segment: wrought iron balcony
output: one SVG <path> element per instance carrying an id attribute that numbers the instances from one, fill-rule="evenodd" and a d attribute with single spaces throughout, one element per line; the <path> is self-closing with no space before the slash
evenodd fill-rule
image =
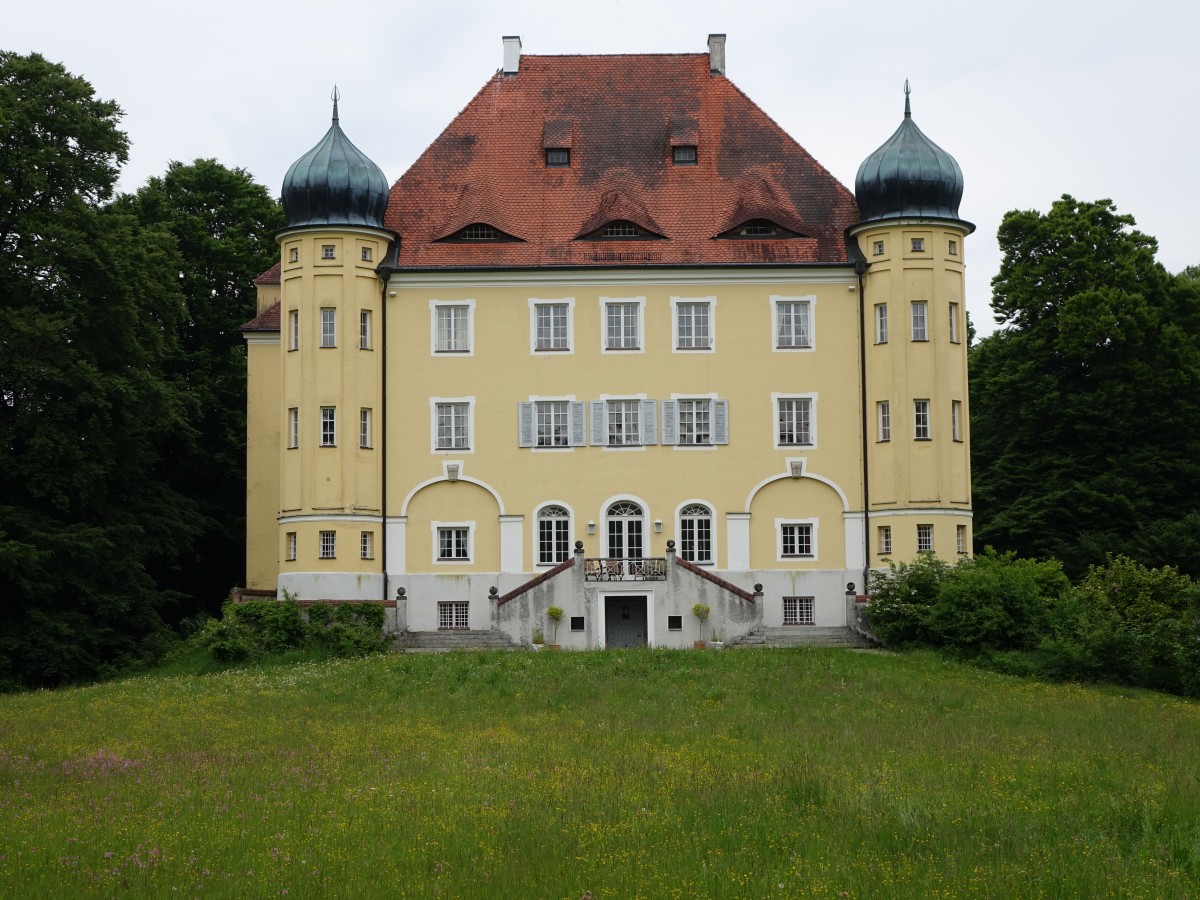
<path id="1" fill-rule="evenodd" d="M 584 575 L 586 581 L 631 581 L 666 580 L 667 562 L 665 557 L 659 558 L 585 558 Z"/>

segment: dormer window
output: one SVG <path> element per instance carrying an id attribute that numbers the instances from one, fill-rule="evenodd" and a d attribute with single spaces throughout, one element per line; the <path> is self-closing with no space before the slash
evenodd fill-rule
<path id="1" fill-rule="evenodd" d="M 745 239 L 767 239 L 804 237 L 805 236 L 782 226 L 768 219 L 762 218 L 747 220 L 718 236 L 722 238 Z"/>
<path id="2" fill-rule="evenodd" d="M 661 239 L 662 235 L 653 232 L 629 220 L 614 220 L 589 233 L 583 235 L 578 239 L 587 240 L 646 240 Z"/>
<path id="3" fill-rule="evenodd" d="M 546 167 L 570 167 L 570 152 L 569 148 L 546 148 Z"/>
<path id="4" fill-rule="evenodd" d="M 697 165 L 697 149 L 695 145 L 677 145 L 672 148 L 672 159 L 674 165 Z"/>
<path id="5" fill-rule="evenodd" d="M 643 232 L 639 227 L 632 223 L 627 221 L 621 221 L 608 224 L 602 229 L 601 236 L 609 238 L 619 238 L 638 237 L 643 236 Z"/>
<path id="6" fill-rule="evenodd" d="M 497 230 L 492 226 L 486 224 L 476 223 L 465 227 L 460 231 L 458 236 L 463 240 L 481 241 L 486 240 L 496 240 L 498 236 Z"/>

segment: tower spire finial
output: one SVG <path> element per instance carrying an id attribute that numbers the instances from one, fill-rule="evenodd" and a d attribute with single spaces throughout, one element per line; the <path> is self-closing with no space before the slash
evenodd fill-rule
<path id="1" fill-rule="evenodd" d="M 333 103 L 333 109 L 332 120 L 336 125 L 339 121 L 338 102 L 340 98 L 340 93 L 335 83 L 331 96 Z"/>
<path id="2" fill-rule="evenodd" d="M 905 106 L 904 114 L 905 118 L 911 118 L 910 98 L 910 88 L 908 79 L 906 79 L 904 84 Z"/>

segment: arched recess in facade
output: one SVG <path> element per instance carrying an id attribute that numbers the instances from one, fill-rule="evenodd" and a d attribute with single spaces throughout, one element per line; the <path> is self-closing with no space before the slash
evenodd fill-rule
<path id="1" fill-rule="evenodd" d="M 809 472 L 802 463 L 793 470 L 765 479 L 753 488 L 747 497 L 745 513 L 749 513 L 750 568 L 755 569 L 777 569 L 781 567 L 840 569 L 845 567 L 847 556 L 846 518 L 849 511 L 848 498 L 838 485 L 830 480 Z"/>
<path id="2" fill-rule="evenodd" d="M 401 516 L 405 522 L 405 558 L 419 571 L 475 571 L 496 572 L 501 570 L 502 536 L 502 519 L 506 518 L 503 502 L 496 490 L 485 482 L 459 474 L 453 479 L 444 473 L 440 478 L 431 479 L 414 487 L 402 503 Z"/>

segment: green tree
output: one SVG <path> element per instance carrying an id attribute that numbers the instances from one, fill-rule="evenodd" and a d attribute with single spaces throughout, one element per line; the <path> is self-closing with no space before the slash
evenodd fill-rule
<path id="1" fill-rule="evenodd" d="M 1189 573 L 1200 573 L 1200 281 L 1170 274 L 1155 260 L 1156 241 L 1135 229 L 1133 217 L 1119 214 L 1109 199 L 1086 204 L 1064 195 L 1047 214 L 1018 210 L 1005 215 L 997 237 L 1005 256 L 994 282 L 993 310 L 1002 328 L 971 350 L 972 454 L 977 541 L 1025 556 L 1061 558 L 1068 574 L 1076 578 L 1117 550 L 1147 565 L 1172 564 Z"/>
<path id="2" fill-rule="evenodd" d="M 102 203 L 109 198 L 128 149 L 116 104 L 95 98 L 91 85 L 38 55 L 26 56 L 0 52 L 0 364 L 0 639 L 0 684 L 52 684 L 91 676 L 107 665 L 146 650 L 162 629 L 159 610 L 172 598 L 158 587 L 150 572 L 192 539 L 200 524 L 193 505 L 171 488 L 167 475 L 171 459 L 192 441 L 193 402 L 178 380 L 163 375 L 177 365 L 184 306 L 176 284 L 180 261 L 170 236 Z"/>
<path id="3" fill-rule="evenodd" d="M 172 486 L 195 503 L 205 519 L 202 531 L 190 549 L 168 562 L 169 569 L 158 574 L 164 582 L 190 599 L 177 612 L 187 614 L 199 611 L 215 614 L 231 586 L 244 583 L 245 539 L 245 449 L 246 353 L 239 326 L 255 316 L 256 300 L 252 279 L 279 259 L 273 233 L 284 224 L 281 205 L 243 169 L 229 169 L 214 160 L 199 159 L 188 165 L 172 161 L 163 177 L 151 178 L 136 194 L 121 197 L 117 205 L 137 216 L 145 226 L 164 229 L 174 236 L 181 258 L 178 281 L 187 309 L 180 328 L 181 355 L 177 372 L 186 385 L 197 413 L 192 423 L 197 439 L 186 456 L 177 460 L 171 475 Z"/>

